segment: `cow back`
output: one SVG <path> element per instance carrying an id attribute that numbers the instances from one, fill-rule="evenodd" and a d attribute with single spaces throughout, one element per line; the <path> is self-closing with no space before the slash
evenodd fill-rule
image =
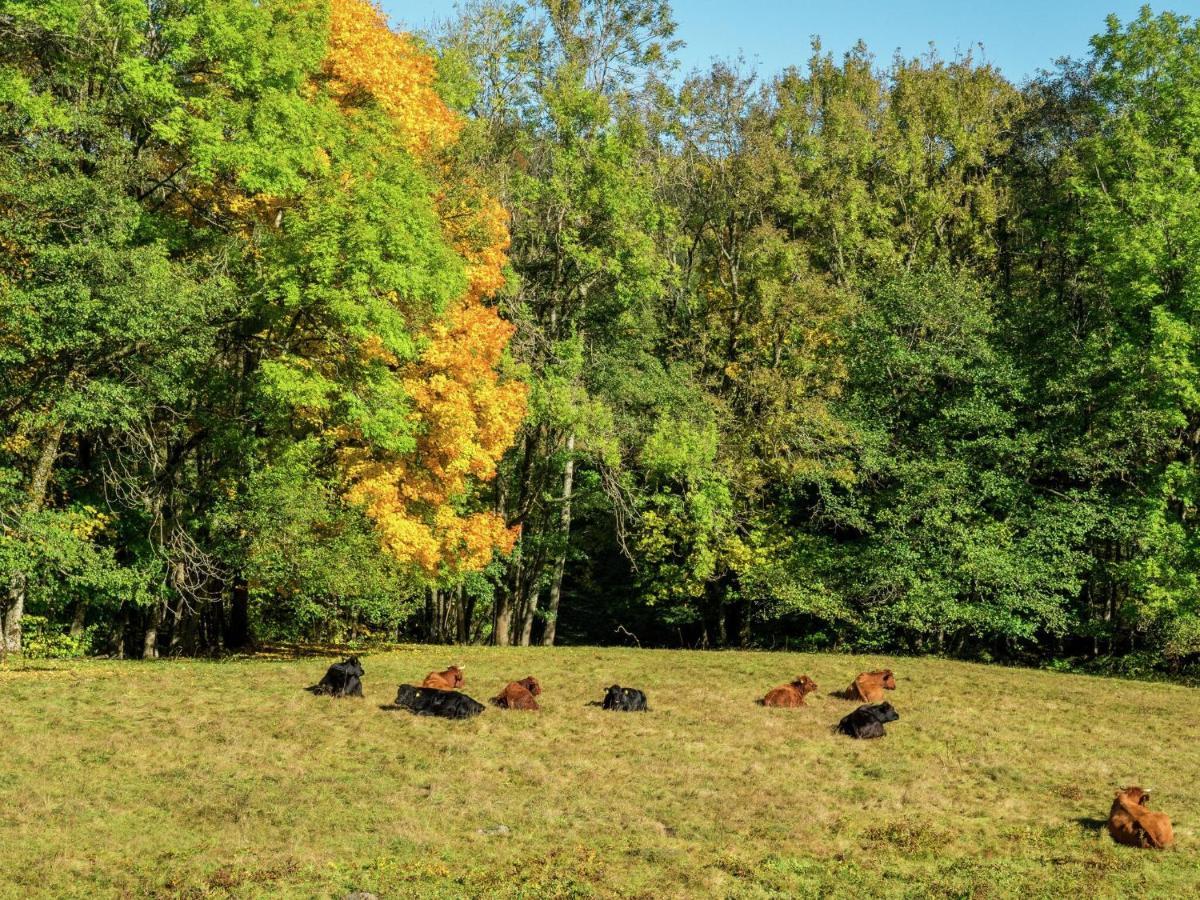
<path id="1" fill-rule="evenodd" d="M 763 706 L 781 708 L 796 708 L 804 705 L 804 696 L 799 689 L 788 683 L 775 688 L 768 692 L 762 701 Z"/>

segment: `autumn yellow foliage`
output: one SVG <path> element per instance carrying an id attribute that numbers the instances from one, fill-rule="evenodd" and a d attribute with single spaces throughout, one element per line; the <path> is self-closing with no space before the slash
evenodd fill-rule
<path id="1" fill-rule="evenodd" d="M 404 148 L 440 169 L 447 189 L 435 198 L 444 236 L 466 265 L 467 288 L 463 296 L 425 329 L 423 351 L 416 361 L 397 372 L 411 401 L 418 446 L 408 455 L 382 457 L 376 450 L 356 445 L 342 453 L 349 483 L 348 500 L 361 505 L 376 524 L 385 548 L 398 559 L 432 576 L 481 569 L 496 551 L 509 552 L 517 537 L 517 529 L 508 527 L 500 513 L 465 509 L 473 484 L 494 478 L 498 461 L 512 442 L 526 407 L 526 385 L 499 377 L 498 367 L 514 328 L 483 302 L 503 286 L 509 241 L 507 213 L 499 203 L 467 179 L 454 178 L 432 158 L 456 140 L 460 123 L 435 92 L 433 62 L 409 36 L 390 32 L 380 11 L 363 0 L 333 0 L 330 46 L 326 67 L 335 93 L 348 107 L 361 94 L 368 93 L 391 115 Z M 379 343 L 367 340 L 360 349 L 364 358 L 382 358 Z"/>
<path id="2" fill-rule="evenodd" d="M 343 454 L 351 484 L 349 500 L 362 504 L 377 525 L 386 549 L 403 562 L 413 564 L 428 574 L 478 570 L 489 563 L 494 550 L 510 551 L 518 531 L 507 527 L 501 515 L 491 511 L 459 512 L 454 505 L 467 493 L 472 480 L 485 481 L 495 477 L 497 461 L 511 444 L 526 406 L 526 385 L 498 377 L 497 366 L 514 328 L 477 300 L 467 296 L 446 318 L 431 326 L 428 345 L 418 361 L 405 373 L 404 384 L 412 399 L 419 432 L 415 453 L 382 461 L 361 448 Z"/>
<path id="3" fill-rule="evenodd" d="M 407 149 L 421 154 L 446 147 L 456 139 L 461 126 L 460 120 L 445 104 L 435 89 L 435 69 L 433 59 L 419 47 L 411 35 L 390 31 L 384 15 L 376 6 L 364 0 L 331 0 L 329 47 L 325 65 L 332 93 L 346 104 L 353 104 L 370 96 L 391 116 L 400 139 Z"/>

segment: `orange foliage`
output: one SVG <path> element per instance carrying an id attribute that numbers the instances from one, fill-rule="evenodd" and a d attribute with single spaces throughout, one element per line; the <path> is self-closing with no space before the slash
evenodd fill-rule
<path id="1" fill-rule="evenodd" d="M 505 283 L 504 268 L 507 263 L 506 252 L 510 244 L 507 212 L 497 200 L 481 191 L 475 191 L 468 198 L 460 192 L 442 199 L 439 209 L 445 235 L 450 243 L 465 261 L 468 280 L 467 300 L 476 301 L 494 295 Z"/>
<path id="2" fill-rule="evenodd" d="M 455 141 L 461 126 L 459 119 L 445 104 L 434 88 L 435 72 L 433 58 L 423 52 L 411 36 L 391 31 L 382 12 L 368 0 L 331 0 L 330 39 L 326 60 L 326 70 L 333 94 L 345 104 L 354 104 L 363 94 L 370 95 L 392 117 L 406 149 L 422 154 L 446 147 Z"/>
<path id="3" fill-rule="evenodd" d="M 421 358 L 405 373 L 404 384 L 412 398 L 420 432 L 415 453 L 398 459 L 376 460 L 366 450 L 348 450 L 344 456 L 351 484 L 349 500 L 362 504 L 378 527 L 386 548 L 402 562 L 414 564 L 433 576 L 443 567 L 456 573 L 486 567 L 495 549 L 510 552 L 519 532 L 506 527 L 502 517 L 494 512 L 458 513 L 452 503 L 466 493 L 471 479 L 488 480 L 495 476 L 497 462 L 512 442 L 525 410 L 526 387 L 522 382 L 500 380 L 496 368 L 514 328 L 492 309 L 467 297 L 446 318 L 432 325 L 429 343 Z"/>
<path id="4" fill-rule="evenodd" d="M 433 575 L 483 569 L 495 550 L 510 551 L 519 533 L 493 511 L 463 511 L 473 482 L 494 478 L 498 461 L 513 440 L 526 408 L 526 385 L 501 379 L 497 369 L 514 328 L 483 302 L 503 286 L 509 238 L 504 207 L 467 179 L 453 177 L 442 162 L 433 164 L 448 187 L 435 201 L 445 238 L 465 262 L 468 285 L 465 294 L 427 328 L 425 349 L 416 361 L 397 372 L 412 403 L 418 443 L 412 454 L 384 458 L 367 446 L 343 451 L 351 502 L 361 504 L 375 522 L 386 549 L 398 559 Z M 325 66 L 333 93 L 347 110 L 368 93 L 391 117 L 403 148 L 427 160 L 455 142 L 461 123 L 435 92 L 433 63 L 410 36 L 390 32 L 380 11 L 365 0 L 332 0 L 330 45 Z M 378 341 L 366 340 L 359 349 L 362 357 L 396 364 Z"/>

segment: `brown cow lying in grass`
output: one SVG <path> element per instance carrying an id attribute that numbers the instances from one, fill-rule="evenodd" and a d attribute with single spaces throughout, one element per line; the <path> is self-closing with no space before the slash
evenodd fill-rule
<path id="1" fill-rule="evenodd" d="M 465 685 L 465 679 L 463 675 L 462 664 L 452 666 L 441 672 L 432 672 L 427 675 L 420 687 L 441 690 L 455 690 Z"/>
<path id="2" fill-rule="evenodd" d="M 537 711 L 539 706 L 534 698 L 541 693 L 540 685 L 537 679 L 531 675 L 523 679 L 508 684 L 500 694 L 491 699 L 491 703 L 501 708 Z"/>
<path id="3" fill-rule="evenodd" d="M 1118 792 L 1111 808 L 1107 829 L 1115 842 L 1125 845 L 1146 848 L 1164 849 L 1174 843 L 1172 824 L 1165 814 L 1147 810 L 1150 794 L 1139 787 L 1129 787 Z"/>
<path id="4" fill-rule="evenodd" d="M 893 690 L 897 687 L 894 675 L 890 669 L 883 669 L 859 674 L 846 690 L 836 695 L 844 699 L 865 703 L 876 703 L 884 700 L 884 690 Z"/>
<path id="5" fill-rule="evenodd" d="M 802 675 L 791 682 L 775 688 L 768 692 L 761 702 L 763 706 L 793 708 L 803 706 L 805 696 L 816 691 L 819 686 L 806 675 Z"/>

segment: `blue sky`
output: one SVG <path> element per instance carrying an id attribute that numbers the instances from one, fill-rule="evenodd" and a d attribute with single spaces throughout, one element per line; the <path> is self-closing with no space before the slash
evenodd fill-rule
<path id="1" fill-rule="evenodd" d="M 1020 81 L 1064 55 L 1079 57 L 1087 54 L 1089 37 L 1103 29 L 1105 16 L 1112 11 L 1125 21 L 1134 17 L 1144 0 L 931 0 L 922 3 L 899 0 L 748 0 L 724 3 L 719 0 L 677 0 L 672 4 L 679 27 L 677 36 L 689 45 L 679 53 L 685 69 L 706 66 L 711 59 L 737 56 L 739 52 L 767 73 L 807 61 L 810 35 L 820 35 L 825 48 L 839 55 L 862 37 L 878 58 L 886 62 L 898 47 L 906 56 L 923 54 L 932 40 L 944 56 L 952 56 L 956 49 L 967 50 L 982 42 L 984 58 L 999 67 L 1011 80 Z M 382 6 L 395 22 L 417 31 L 454 11 L 454 0 L 382 0 Z M 1155 11 L 1170 9 L 1193 16 L 1200 12 L 1200 0 L 1177 0 L 1169 4 L 1151 4 Z"/>

